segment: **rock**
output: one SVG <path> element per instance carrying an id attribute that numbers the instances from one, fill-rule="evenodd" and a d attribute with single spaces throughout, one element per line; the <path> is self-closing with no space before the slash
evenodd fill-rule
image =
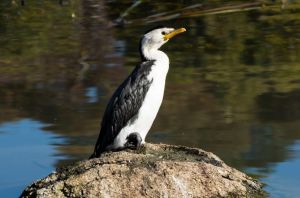
<path id="1" fill-rule="evenodd" d="M 243 173 L 235 169 L 228 166 L 214 154 L 198 149 L 185 147 L 160 144 L 147 144 L 137 151 L 128 150 L 124 151 L 106 153 L 100 158 L 82 161 L 51 174 L 45 178 L 38 181 L 27 187 L 23 192 L 21 197 L 125 197 L 264 197 L 265 195 L 261 188 L 261 184 Z"/>

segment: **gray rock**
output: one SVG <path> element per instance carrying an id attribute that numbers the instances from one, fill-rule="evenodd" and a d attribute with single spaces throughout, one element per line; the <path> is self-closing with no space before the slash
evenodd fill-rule
<path id="1" fill-rule="evenodd" d="M 228 166 L 214 154 L 198 149 L 178 146 L 159 144 L 147 144 L 137 151 L 131 151 L 129 150 L 117 152 L 107 153 L 100 158 L 78 162 L 76 165 L 70 166 L 51 174 L 45 178 L 33 183 L 24 190 L 21 197 L 127 197 L 264 197 L 265 195 L 261 188 L 261 184 L 243 173 L 235 169 Z"/>

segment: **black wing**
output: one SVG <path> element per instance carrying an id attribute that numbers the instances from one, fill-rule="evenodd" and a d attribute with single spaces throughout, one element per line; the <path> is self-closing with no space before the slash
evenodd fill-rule
<path id="1" fill-rule="evenodd" d="M 147 79 L 147 76 L 150 72 L 154 61 L 153 60 L 149 61 L 145 61 L 140 65 L 135 68 L 131 74 L 119 87 L 115 92 L 109 102 L 105 111 L 102 121 L 100 133 L 96 144 L 94 152 L 90 158 L 99 157 L 101 153 L 105 151 L 105 149 L 108 145 L 112 144 L 115 138 L 119 133 L 121 129 L 129 123 L 134 121 L 141 106 L 147 92 L 152 82 Z"/>

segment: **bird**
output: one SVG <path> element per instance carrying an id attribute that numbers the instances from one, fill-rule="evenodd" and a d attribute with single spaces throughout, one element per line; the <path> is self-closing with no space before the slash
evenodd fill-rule
<path id="1" fill-rule="evenodd" d="M 156 27 L 146 32 L 141 39 L 139 48 L 141 59 L 141 63 L 136 66 L 131 73 L 116 90 L 109 101 L 102 119 L 101 128 L 94 150 L 90 158 L 100 157 L 102 153 L 109 151 L 117 151 L 129 148 L 130 149 L 136 149 L 145 143 L 145 139 L 157 115 L 163 99 L 165 86 L 166 77 L 169 69 L 169 59 L 166 53 L 165 53 L 159 49 L 172 38 L 177 35 L 186 31 L 185 27 L 176 29 L 168 27 Z"/>

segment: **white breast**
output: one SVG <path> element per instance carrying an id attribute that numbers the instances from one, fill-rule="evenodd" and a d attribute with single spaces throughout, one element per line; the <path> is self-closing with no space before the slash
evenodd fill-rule
<path id="1" fill-rule="evenodd" d="M 164 94 L 165 83 L 166 77 L 169 67 L 169 58 L 164 54 L 158 59 L 157 59 L 151 69 L 151 71 L 148 76 L 148 80 L 151 81 L 152 79 L 152 84 L 151 84 L 139 111 L 137 119 L 130 125 L 128 125 L 123 128 L 115 139 L 113 145 L 111 145 L 113 149 L 122 148 L 126 141 L 126 137 L 131 133 L 135 132 L 139 133 L 142 139 L 143 143 L 144 143 L 146 136 L 152 125 L 158 112 L 162 102 Z"/>

